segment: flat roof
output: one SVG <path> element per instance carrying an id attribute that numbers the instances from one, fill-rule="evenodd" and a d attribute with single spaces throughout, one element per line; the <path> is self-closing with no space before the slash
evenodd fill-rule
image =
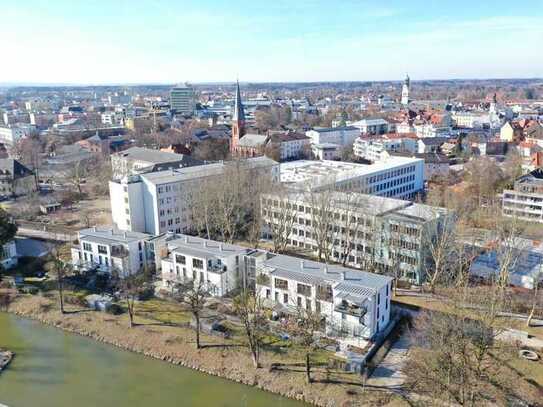
<path id="1" fill-rule="evenodd" d="M 95 227 L 91 228 L 83 229 L 78 232 L 80 241 L 88 241 L 105 244 L 124 243 L 129 243 L 131 242 L 149 239 L 152 235 L 144 233 L 118 230 L 111 227 Z"/>
<path id="2" fill-rule="evenodd" d="M 187 235 L 179 234 L 178 238 L 168 241 L 168 246 L 172 251 L 206 259 L 229 256 L 235 254 L 243 254 L 248 253 L 251 249 L 239 246 Z"/>
<path id="3" fill-rule="evenodd" d="M 185 155 L 168 152 L 157 150 L 141 147 L 132 147 L 125 150 L 114 154 L 119 157 L 142 161 L 152 164 L 156 164 L 181 161 L 187 158 Z"/>
<path id="4" fill-rule="evenodd" d="M 360 176 L 369 175 L 398 167 L 416 164 L 423 165 L 424 160 L 415 158 L 407 157 L 392 156 L 373 164 L 363 164 L 326 160 L 316 161 L 302 160 L 284 163 L 280 164 L 280 178 L 282 183 L 296 183 L 312 181 L 316 183 L 327 178 L 335 177 L 335 181 L 341 181 Z"/>

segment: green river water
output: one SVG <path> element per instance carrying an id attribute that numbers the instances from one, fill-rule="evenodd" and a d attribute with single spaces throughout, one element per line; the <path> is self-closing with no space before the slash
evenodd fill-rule
<path id="1" fill-rule="evenodd" d="M 259 407 L 263 406 L 288 407 L 300 406 L 304 404 L 246 386 L 122 350 L 25 319 L 0 312 L 0 347 L 7 348 L 15 352 L 16 356 L 7 370 L 0 374 L 0 403 L 12 407 L 78 407 L 111 406 L 128 407 L 151 406 L 155 407 L 184 406 Z"/>

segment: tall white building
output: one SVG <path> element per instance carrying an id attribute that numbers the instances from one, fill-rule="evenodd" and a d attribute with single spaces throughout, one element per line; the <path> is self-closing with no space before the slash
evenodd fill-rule
<path id="1" fill-rule="evenodd" d="M 222 177 L 229 163 L 220 162 L 212 164 L 159 171 L 124 177 L 119 180 L 112 180 L 109 184 L 113 224 L 118 228 L 124 230 L 149 233 L 157 235 L 170 231 L 178 233 L 189 230 L 191 226 L 190 196 L 194 187 L 209 177 Z M 238 162 L 248 171 L 257 171 L 261 174 L 269 175 L 270 181 L 279 179 L 279 169 L 276 162 L 266 157 L 258 157 L 244 160 Z"/>
<path id="2" fill-rule="evenodd" d="M 317 128 L 313 129 L 306 132 L 306 136 L 310 138 L 312 144 L 319 144 L 328 143 L 335 144 L 339 146 L 346 146 L 351 145 L 360 134 L 360 130 L 358 128 L 351 126 L 343 126 L 345 127 Z"/>

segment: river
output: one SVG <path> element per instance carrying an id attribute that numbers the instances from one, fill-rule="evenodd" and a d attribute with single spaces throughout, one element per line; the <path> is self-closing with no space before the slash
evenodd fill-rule
<path id="1" fill-rule="evenodd" d="M 253 388 L 129 352 L 29 320 L 0 312 L 0 346 L 14 351 L 16 355 L 11 365 L 0 376 L 0 403 L 12 407 L 77 407 L 116 406 L 122 407 L 173 406 L 202 406 L 236 407 L 240 406 L 257 407 L 265 406 L 284 407 L 304 406 L 304 404 Z"/>

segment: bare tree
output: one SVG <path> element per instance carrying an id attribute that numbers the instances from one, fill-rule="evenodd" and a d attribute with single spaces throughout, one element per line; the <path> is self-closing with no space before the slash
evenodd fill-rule
<path id="1" fill-rule="evenodd" d="M 125 304 L 129 318 L 129 327 L 131 328 L 135 326 L 135 310 L 137 301 L 145 286 L 145 278 L 144 274 L 123 275 L 119 270 L 114 270 L 113 273 L 120 296 Z"/>
<path id="2" fill-rule="evenodd" d="M 288 191 L 281 186 L 277 186 L 272 195 L 263 196 L 261 200 L 265 203 L 262 210 L 271 234 L 275 254 L 276 253 L 281 253 L 285 251 L 287 247 L 290 234 L 293 226 L 296 222 L 296 215 L 298 211 L 298 202 L 297 195 Z"/>
<path id="3" fill-rule="evenodd" d="M 59 307 L 62 315 L 65 313 L 64 304 L 64 294 L 65 278 L 72 272 L 72 266 L 69 262 L 69 245 L 63 245 L 52 250 L 49 261 L 46 263 L 45 267 L 47 270 L 55 275 L 56 282 L 59 301 Z"/>
<path id="4" fill-rule="evenodd" d="M 246 291 L 235 297 L 233 302 L 235 314 L 239 317 L 244 329 L 255 368 L 260 368 L 260 358 L 261 350 L 264 338 L 268 331 L 268 324 L 262 298 Z"/>
<path id="5" fill-rule="evenodd" d="M 174 297 L 178 302 L 187 306 L 193 317 L 195 322 L 196 344 L 197 349 L 201 348 L 200 340 L 201 322 L 202 315 L 206 299 L 211 295 L 212 287 L 211 287 L 200 279 L 198 280 L 191 280 L 181 283 L 176 284 L 174 287 Z"/>
<path id="6" fill-rule="evenodd" d="M 297 305 L 295 309 L 296 311 L 296 315 L 288 320 L 286 328 L 292 339 L 304 350 L 305 356 L 305 366 L 307 383 L 312 383 L 311 370 L 311 355 L 318 347 L 319 338 L 318 334 L 323 328 L 323 316 L 318 312 L 307 307 L 305 308 Z"/>
<path id="7" fill-rule="evenodd" d="M 333 244 L 331 237 L 333 226 L 335 223 L 333 209 L 333 203 L 334 191 L 332 187 L 328 187 L 318 191 L 311 190 L 307 195 L 309 200 L 311 213 L 311 220 L 313 235 L 317 248 L 317 256 L 319 261 L 323 259 L 329 263 Z"/>

